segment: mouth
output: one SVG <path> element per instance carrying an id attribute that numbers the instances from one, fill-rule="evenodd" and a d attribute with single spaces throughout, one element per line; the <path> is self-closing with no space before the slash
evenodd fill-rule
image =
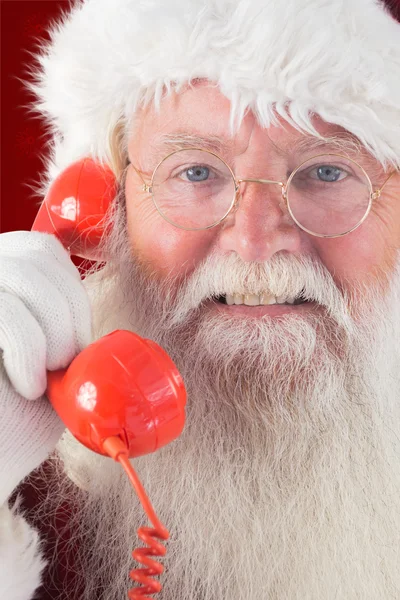
<path id="1" fill-rule="evenodd" d="M 230 306 L 239 306 L 243 305 L 252 307 L 257 306 L 286 305 L 295 306 L 307 303 L 311 303 L 311 301 L 305 297 L 303 290 L 297 297 L 277 297 L 270 294 L 264 293 L 258 295 L 254 294 L 240 294 L 238 293 L 222 295 L 213 298 L 213 301 Z"/>
<path id="2" fill-rule="evenodd" d="M 242 316 L 258 318 L 263 317 L 276 317 L 288 314 L 293 315 L 301 315 L 311 311 L 314 312 L 321 307 L 314 301 L 305 297 L 302 291 L 296 298 L 286 297 L 278 297 L 265 294 L 256 295 L 252 294 L 237 294 L 216 296 L 206 303 L 209 309 L 218 311 L 225 314 L 238 317 Z"/>

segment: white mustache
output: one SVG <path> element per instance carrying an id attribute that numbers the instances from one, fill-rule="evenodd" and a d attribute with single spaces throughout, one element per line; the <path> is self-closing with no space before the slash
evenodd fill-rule
<path id="1" fill-rule="evenodd" d="M 227 294 L 265 293 L 278 297 L 299 297 L 316 302 L 325 308 L 329 315 L 348 330 L 352 323 L 344 294 L 339 290 L 328 270 L 320 263 L 308 256 L 297 257 L 285 254 L 276 255 L 267 263 L 244 263 L 235 253 L 223 257 L 212 253 L 200 265 L 178 288 L 171 317 L 171 325 L 178 325 L 184 321 L 192 311 L 198 310 L 202 303 L 213 298 Z M 166 285 L 167 289 L 176 288 L 170 281 Z"/>

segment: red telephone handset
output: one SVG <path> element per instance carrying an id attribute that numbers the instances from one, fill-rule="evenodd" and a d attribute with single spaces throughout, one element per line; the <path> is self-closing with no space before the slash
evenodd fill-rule
<path id="1" fill-rule="evenodd" d="M 131 578 L 145 585 L 128 592 L 130 599 L 147 598 L 143 594 L 160 592 L 161 584 L 149 576 L 162 573 L 163 567 L 147 555 L 165 555 L 165 547 L 153 538 L 168 539 L 169 533 L 159 521 L 128 459 L 152 452 L 177 438 L 183 430 L 185 416 L 186 392 L 181 376 L 167 353 L 153 341 L 144 339 L 132 332 L 117 330 L 91 344 L 78 355 L 67 369 L 48 373 L 48 386 L 46 394 L 65 425 L 78 440 L 93 451 L 110 456 L 123 465 L 155 529 L 141 528 L 138 533 L 140 538 L 152 547 L 136 550 L 132 557 L 152 568 L 131 571 Z M 107 233 L 104 226 L 104 216 L 117 191 L 114 176 L 111 170 L 96 163 L 89 157 L 71 165 L 57 177 L 50 188 L 31 229 L 56 235 L 71 254 L 90 259 L 99 259 L 96 249 L 102 236 Z"/>

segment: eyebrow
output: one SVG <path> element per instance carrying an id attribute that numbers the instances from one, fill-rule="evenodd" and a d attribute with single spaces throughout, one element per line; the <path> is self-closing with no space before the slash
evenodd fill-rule
<path id="1" fill-rule="evenodd" d="M 152 145 L 155 150 L 168 149 L 171 151 L 182 149 L 186 149 L 190 147 L 198 147 L 206 149 L 216 153 L 220 152 L 223 148 L 228 149 L 232 149 L 234 145 L 234 140 L 223 136 L 207 135 L 203 135 L 196 133 L 190 133 L 177 131 L 175 132 L 164 134 Z"/>
<path id="2" fill-rule="evenodd" d="M 305 136 L 301 137 L 292 144 L 291 151 L 294 152 L 305 152 L 317 150 L 322 148 L 335 150 L 341 153 L 349 154 L 360 153 L 364 149 L 359 139 L 353 134 L 347 131 L 343 131 L 327 136 L 316 137 L 310 136 Z"/>

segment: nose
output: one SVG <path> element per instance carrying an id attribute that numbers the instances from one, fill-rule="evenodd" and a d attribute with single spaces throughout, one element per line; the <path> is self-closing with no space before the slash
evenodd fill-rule
<path id="1" fill-rule="evenodd" d="M 219 239 L 219 245 L 222 250 L 236 252 L 245 262 L 263 262 L 268 260 L 278 251 L 299 252 L 301 245 L 301 231 L 290 218 L 282 192 L 281 183 L 263 180 L 239 180 L 240 183 L 236 205 L 223 223 Z"/>

